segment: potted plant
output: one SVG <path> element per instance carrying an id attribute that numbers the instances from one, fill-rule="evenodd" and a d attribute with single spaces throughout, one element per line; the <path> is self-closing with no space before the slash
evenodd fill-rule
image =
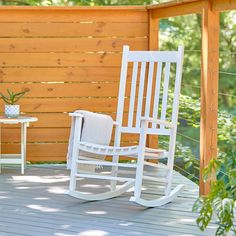
<path id="1" fill-rule="evenodd" d="M 26 92 L 25 91 L 16 93 L 13 92 L 8 89 L 7 90 L 8 95 L 3 95 L 5 94 L 0 93 L 0 98 L 6 103 L 5 108 L 5 116 L 8 118 L 15 118 L 19 116 L 20 112 L 20 105 L 16 105 L 17 101 L 24 96 Z"/>

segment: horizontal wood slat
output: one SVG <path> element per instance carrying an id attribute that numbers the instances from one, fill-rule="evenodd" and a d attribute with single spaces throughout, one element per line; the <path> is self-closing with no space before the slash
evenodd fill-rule
<path id="1" fill-rule="evenodd" d="M 65 143 L 50 143 L 34 144 L 28 143 L 27 146 L 27 160 L 34 161 L 64 161 L 66 160 L 67 146 L 69 146 Z M 2 147 L 2 153 L 19 153 L 20 151 L 20 145 L 18 144 L 3 144 Z"/>
<path id="2" fill-rule="evenodd" d="M 13 84 L 5 83 L 0 86 L 0 91 L 4 93 L 9 87 L 13 91 L 26 91 L 25 97 L 62 97 L 100 97 L 101 95 L 104 97 L 117 97 L 118 95 L 119 83 L 72 83 L 50 84 Z"/>
<path id="3" fill-rule="evenodd" d="M 37 144 L 33 144 L 29 143 L 28 145 L 27 143 L 27 161 L 36 162 L 47 162 L 66 161 L 66 157 L 68 145 L 67 144 L 59 143 L 53 143 Z M 18 144 L 3 144 L 2 147 L 2 153 L 8 153 L 10 152 L 15 153 L 19 153 L 20 151 L 20 145 Z M 127 157 L 120 157 L 121 160 L 127 160 Z M 108 157 L 105 159 L 110 160 L 112 159 Z"/>
<path id="4" fill-rule="evenodd" d="M 37 128 L 68 128 L 70 127 L 71 119 L 67 113 L 28 113 L 25 115 L 30 116 L 37 117 L 38 119 L 38 121 L 36 122 L 32 122 L 30 125 L 30 127 Z"/>
<path id="5" fill-rule="evenodd" d="M 144 22 L 148 23 L 148 17 L 147 10 L 143 7 L 139 9 L 129 9 L 127 6 L 127 9 L 114 9 L 108 10 L 110 9 L 102 10 L 96 9 L 94 10 L 78 8 L 77 9 L 73 7 L 69 9 L 59 9 L 47 7 L 42 8 L 36 7 L 32 9 L 27 9 L 21 8 L 23 9 L 11 8 L 7 9 L 1 6 L 0 11 L 0 22 Z"/>
<path id="6" fill-rule="evenodd" d="M 99 112 L 106 111 L 113 112 L 116 110 L 117 104 L 117 98 L 58 98 L 60 99 L 52 98 L 40 98 L 30 99 L 24 98 L 19 101 L 19 105 L 21 105 L 21 111 L 24 112 L 70 112 L 79 109 L 94 111 Z M 0 105 L 3 106 L 3 102 L 1 100 Z"/>
<path id="7" fill-rule="evenodd" d="M 147 44 L 147 38 L 87 38 L 0 38 L 0 53 L 3 52 L 57 52 L 85 52 L 102 51 L 121 52 L 123 48 L 123 45 L 130 45 L 133 50 L 142 50 Z"/>
<path id="8" fill-rule="evenodd" d="M 0 67 L 73 67 L 111 67 L 120 67 L 121 63 L 121 53 L 108 53 L 103 53 L 0 53 Z"/>
<path id="9" fill-rule="evenodd" d="M 68 142 L 70 132 L 70 128 L 34 128 L 30 127 L 28 130 L 27 137 L 28 142 Z M 19 142 L 20 140 L 20 128 L 14 128 L 10 127 L 8 128 L 4 127 L 2 128 L 1 139 L 3 143 Z M 138 140 L 138 135 L 136 134 L 123 134 L 122 137 L 122 142 L 129 142 L 133 143 L 133 142 Z M 112 136 L 112 141 L 114 138 L 114 133 Z"/>
<path id="10" fill-rule="evenodd" d="M 38 121 L 30 124 L 30 127 L 37 128 L 70 128 L 71 118 L 68 113 L 27 113 L 24 115 L 29 116 L 37 117 Z M 107 112 L 103 112 L 102 114 L 106 114 L 111 116 L 115 122 L 116 118 L 116 113 Z M 127 123 L 128 118 L 128 114 L 126 113 L 125 112 L 123 120 Z M 6 125 L 2 126 L 5 127 Z"/>
<path id="11" fill-rule="evenodd" d="M 73 37 L 99 37 L 103 36 L 108 37 L 114 36 L 119 37 L 142 37 L 148 35 L 147 28 L 147 24 L 140 22 L 132 22 L 116 23 L 104 22 L 92 23 L 94 22 L 86 23 L 50 23 L 16 23 L 0 23 L 0 37 L 60 37 L 64 38 Z"/>
<path id="12" fill-rule="evenodd" d="M 12 68 L 0 68 L 0 82 L 21 82 L 19 83 L 26 82 L 102 82 L 100 81 L 118 82 L 120 75 L 120 67 L 107 67 L 105 68 L 97 66 L 95 70 L 93 66 L 87 67 L 79 67 L 59 68 L 61 67 L 53 68 Z M 129 78 L 131 73 L 128 74 Z"/>

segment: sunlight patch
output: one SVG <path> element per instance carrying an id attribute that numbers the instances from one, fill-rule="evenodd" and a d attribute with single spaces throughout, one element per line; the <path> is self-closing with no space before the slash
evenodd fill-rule
<path id="1" fill-rule="evenodd" d="M 104 231 L 96 230 L 89 230 L 82 232 L 77 235 L 80 236 L 92 236 L 90 235 L 97 236 L 103 236 L 108 235 L 108 233 Z"/>
<path id="2" fill-rule="evenodd" d="M 195 222 L 195 219 L 180 219 L 181 222 L 191 222 L 189 223 Z"/>
<path id="3" fill-rule="evenodd" d="M 103 211 L 86 211 L 87 214 L 98 215 L 104 215 L 108 213 L 104 211 Z"/>
<path id="4" fill-rule="evenodd" d="M 13 180 L 28 182 L 39 183 L 52 183 L 65 182 L 69 180 L 69 177 L 65 176 L 61 177 L 63 176 L 58 177 L 54 176 L 53 177 L 51 176 L 46 176 L 40 177 L 42 176 L 12 176 Z"/>
<path id="5" fill-rule="evenodd" d="M 50 208 L 39 205 L 27 205 L 27 207 L 32 209 L 37 210 L 44 212 L 58 212 L 61 210 L 57 208 Z"/>
<path id="6" fill-rule="evenodd" d="M 99 230 L 86 230 L 88 231 L 84 231 L 80 233 L 73 234 L 69 233 L 71 234 L 60 233 L 56 233 L 53 235 L 60 236 L 104 236 L 108 235 L 108 232 L 103 231 Z"/>
<path id="7" fill-rule="evenodd" d="M 59 194 L 65 194 L 66 191 L 68 191 L 61 187 L 51 187 L 46 190 L 50 193 Z"/>

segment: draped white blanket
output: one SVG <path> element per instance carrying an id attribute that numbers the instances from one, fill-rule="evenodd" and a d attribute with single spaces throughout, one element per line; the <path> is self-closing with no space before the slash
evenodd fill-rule
<path id="1" fill-rule="evenodd" d="M 113 125 L 113 120 L 110 116 L 91 112 L 82 110 L 78 110 L 74 111 L 77 112 L 83 115 L 82 129 L 81 134 L 81 141 L 86 142 L 103 145 L 109 145 L 110 143 L 112 133 Z M 73 143 L 75 127 L 75 117 L 72 117 L 72 120 L 70 134 L 68 149 L 67 158 L 67 168 L 69 169 L 71 168 L 71 164 L 73 147 Z M 102 156 L 98 156 L 94 154 L 79 151 L 81 152 L 79 153 L 78 154 L 80 159 L 96 158 L 103 159 L 106 157 Z M 87 171 L 92 172 L 95 170 L 95 166 L 91 165 L 86 165 L 82 164 L 78 166 L 81 171 Z"/>

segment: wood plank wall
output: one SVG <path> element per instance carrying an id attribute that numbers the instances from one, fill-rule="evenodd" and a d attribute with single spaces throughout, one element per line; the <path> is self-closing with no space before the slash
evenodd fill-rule
<path id="1" fill-rule="evenodd" d="M 31 161 L 65 161 L 70 122 L 68 113 L 76 109 L 83 109 L 115 115 L 116 110 L 122 47 L 125 43 L 130 45 L 131 50 L 148 50 L 148 15 L 145 7 L 136 7 L 114 8 L 110 7 L 94 8 L 55 8 L 35 8 L 31 7 L 9 8 L 0 7 L 0 91 L 5 92 L 7 88 L 17 91 L 28 91 L 27 95 L 20 101 L 21 109 L 25 114 L 38 117 L 39 121 L 32 124 L 28 130 L 27 159 Z M 14 153 L 19 151 L 19 143 L 20 132 L 17 127 L 3 127 L 2 136 L 2 153 Z M 0 111 L 3 112 L 4 105 L 0 101 Z"/>

